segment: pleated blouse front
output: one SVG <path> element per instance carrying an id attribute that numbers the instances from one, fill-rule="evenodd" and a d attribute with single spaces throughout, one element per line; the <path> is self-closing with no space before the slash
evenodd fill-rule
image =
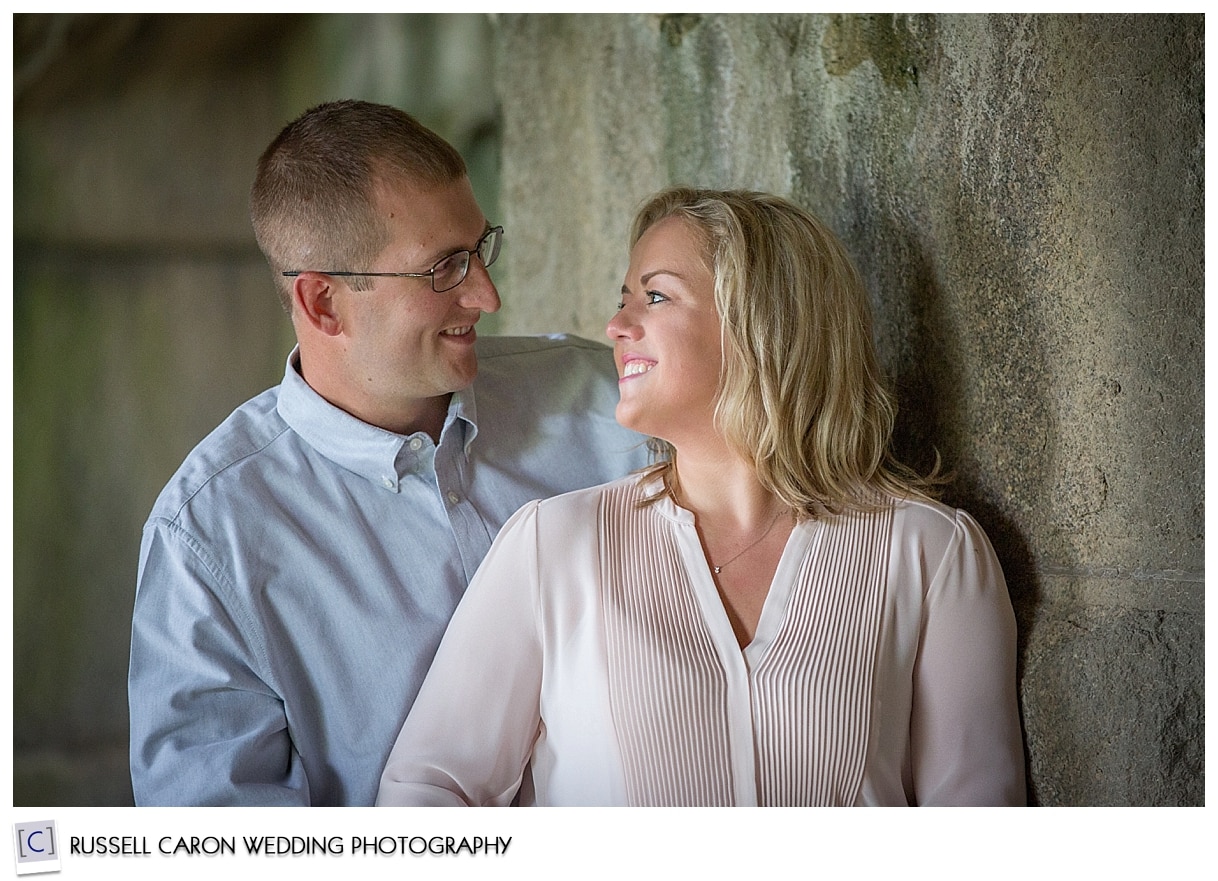
<path id="1" fill-rule="evenodd" d="M 935 504 L 902 502 L 879 510 L 801 522 L 793 531 L 780 560 L 752 642 L 740 650 L 689 513 L 666 500 L 639 508 L 644 489 L 633 478 L 527 505 L 504 527 L 461 603 L 386 766 L 378 804 L 509 804 L 519 789 L 522 805 L 798 805 L 1019 803 L 1023 799 L 1022 754 L 1014 687 L 1014 620 L 1000 570 L 982 530 L 965 514 Z"/>

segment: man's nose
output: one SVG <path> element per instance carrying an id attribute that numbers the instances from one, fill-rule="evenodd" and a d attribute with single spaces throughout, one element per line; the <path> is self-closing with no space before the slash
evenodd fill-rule
<path id="1" fill-rule="evenodd" d="M 476 255 L 471 255 L 466 277 L 458 287 L 458 303 L 467 308 L 476 308 L 488 313 L 497 312 L 501 307 L 501 301 L 494 283 L 490 277 L 488 270 Z"/>

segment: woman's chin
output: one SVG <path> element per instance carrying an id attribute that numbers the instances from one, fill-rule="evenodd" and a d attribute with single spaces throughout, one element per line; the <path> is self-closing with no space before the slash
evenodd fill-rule
<path id="1" fill-rule="evenodd" d="M 642 434 L 652 434 L 646 427 L 648 422 L 638 408 L 628 401 L 619 401 L 615 411 L 615 417 L 617 422 L 624 427 Z"/>

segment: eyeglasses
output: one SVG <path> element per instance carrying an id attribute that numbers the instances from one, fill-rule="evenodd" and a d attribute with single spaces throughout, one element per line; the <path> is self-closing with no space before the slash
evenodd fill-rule
<path id="1" fill-rule="evenodd" d="M 497 226 L 486 231 L 472 250 L 458 250 L 440 259 L 429 271 L 420 273 L 400 272 L 375 272 L 323 271 L 319 274 L 341 277 L 368 276 L 373 277 L 429 277 L 434 291 L 440 293 L 453 289 L 466 278 L 472 255 L 476 253 L 484 267 L 490 267 L 499 255 L 503 237 L 503 227 Z M 301 275 L 303 270 L 281 272 L 284 277 L 295 277 Z"/>

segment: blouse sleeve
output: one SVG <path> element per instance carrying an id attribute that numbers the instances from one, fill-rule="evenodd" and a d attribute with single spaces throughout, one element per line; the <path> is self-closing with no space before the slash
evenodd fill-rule
<path id="1" fill-rule="evenodd" d="M 390 754 L 380 782 L 376 805 L 442 806 L 447 805 L 504 806 L 512 803 L 539 732 L 542 656 L 537 619 L 536 501 L 521 508 L 504 526 L 470 584 L 451 621 L 431 667 Z"/>
<path id="2" fill-rule="evenodd" d="M 911 748 L 915 794 L 919 805 L 1022 805 L 1026 803 L 1023 748 L 1016 690 L 1016 623 L 1002 571 L 990 543 L 979 525 L 966 512 L 956 511 L 955 533 L 928 590 L 923 609 L 920 646 L 915 666 L 911 732 Z"/>

